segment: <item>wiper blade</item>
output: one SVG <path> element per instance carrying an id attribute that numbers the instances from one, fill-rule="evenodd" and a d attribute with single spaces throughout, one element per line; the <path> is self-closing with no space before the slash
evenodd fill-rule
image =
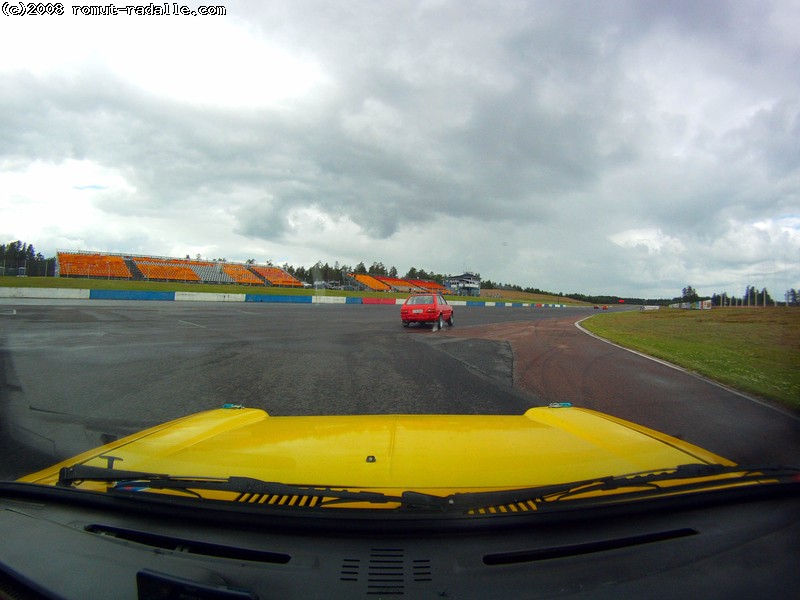
<path id="1" fill-rule="evenodd" d="M 671 492 L 714 487 L 723 484 L 755 483 L 766 478 L 800 482 L 800 468 L 781 466 L 755 466 L 707 464 L 686 464 L 674 468 L 619 476 L 610 476 L 567 483 L 497 491 L 452 494 L 445 499 L 448 508 L 455 510 L 478 510 L 484 508 L 533 502 L 539 508 L 544 508 L 560 500 L 592 492 L 601 492 L 627 489 L 645 488 L 648 492 L 658 491 Z M 704 479 L 709 477 L 740 473 L 740 477 L 725 479 Z M 683 481 L 687 483 L 660 487 L 659 482 Z"/>
<path id="2" fill-rule="evenodd" d="M 322 486 L 289 484 L 235 476 L 226 478 L 183 476 L 78 465 L 61 469 L 57 485 L 70 486 L 77 482 L 94 481 L 113 483 L 108 493 L 127 493 L 151 490 L 174 490 L 201 497 L 200 490 L 237 493 L 235 501 L 249 502 L 259 506 L 273 506 L 271 502 L 251 501 L 257 497 L 303 497 L 305 502 L 289 504 L 291 508 L 312 508 L 349 503 L 385 504 L 396 503 L 401 510 L 431 510 L 439 512 L 473 512 L 496 507 L 520 504 L 534 504 L 538 510 L 554 507 L 559 501 L 589 493 L 621 490 L 623 495 L 666 492 L 671 493 L 705 489 L 727 485 L 758 483 L 766 479 L 800 483 L 800 469 L 795 467 L 692 464 L 686 464 L 670 469 L 591 479 L 558 484 L 495 491 L 473 492 L 458 492 L 445 497 L 411 490 L 396 495 L 379 492 Z M 623 496 L 589 496 L 588 501 L 603 502 Z M 727 474 L 739 476 L 721 479 L 713 477 Z M 670 482 L 661 487 L 660 482 Z"/>
<path id="3" fill-rule="evenodd" d="M 58 479 L 56 485 L 64 487 L 68 487 L 77 482 L 89 481 L 108 482 L 113 482 L 140 479 L 149 479 L 169 478 L 169 475 L 139 471 L 130 471 L 118 469 L 111 469 L 80 464 L 67 467 L 60 468 Z"/>
<path id="4" fill-rule="evenodd" d="M 57 486 L 70 486 L 77 482 L 92 481 L 105 482 L 115 484 L 107 490 L 114 493 L 148 490 L 172 490 L 183 491 L 201 497 L 194 490 L 230 492 L 243 496 L 299 496 L 318 499 L 313 506 L 358 502 L 373 504 L 397 503 L 403 508 L 409 509 L 422 508 L 432 508 L 441 509 L 444 505 L 445 499 L 439 496 L 410 491 L 403 492 L 400 496 L 378 492 L 329 487 L 300 485 L 266 481 L 253 478 L 236 476 L 223 478 L 196 476 L 174 476 L 165 474 L 102 468 L 84 465 L 61 468 Z"/>

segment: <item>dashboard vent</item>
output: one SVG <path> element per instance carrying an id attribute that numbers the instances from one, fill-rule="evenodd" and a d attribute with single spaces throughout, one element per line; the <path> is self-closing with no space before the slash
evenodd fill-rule
<path id="1" fill-rule="evenodd" d="M 0 599 L 5 600 L 48 600 L 46 597 L 34 591 L 27 586 L 0 570 Z"/>
<path id="2" fill-rule="evenodd" d="M 371 595 L 385 596 L 390 595 L 403 595 L 405 591 L 404 554 L 403 549 L 372 549 L 369 560 L 367 579 L 367 593 Z"/>
<path id="3" fill-rule="evenodd" d="M 367 596 L 383 597 L 398 597 L 408 595 L 416 597 L 418 588 L 416 584 L 424 584 L 433 581 L 432 563 L 430 559 L 408 559 L 403 548 L 378 548 L 370 550 L 369 556 L 364 558 L 345 558 L 342 563 L 340 574 L 340 581 L 354 583 L 360 583 L 366 586 L 366 592 Z"/>
<path id="4" fill-rule="evenodd" d="M 685 528 L 679 529 L 598 541 L 586 543 L 502 553 L 488 554 L 483 557 L 484 564 L 491 566 L 506 565 L 527 562 L 531 562 L 570 557 L 619 549 L 645 544 L 659 542 L 695 535 L 699 532 L 694 529 Z"/>
<path id="5" fill-rule="evenodd" d="M 291 556 L 284 553 L 265 551 L 210 543 L 184 539 L 158 534 L 96 524 L 91 524 L 84 527 L 87 532 L 145 545 L 152 547 L 178 552 L 244 561 L 278 564 L 286 564 L 291 560 Z"/>

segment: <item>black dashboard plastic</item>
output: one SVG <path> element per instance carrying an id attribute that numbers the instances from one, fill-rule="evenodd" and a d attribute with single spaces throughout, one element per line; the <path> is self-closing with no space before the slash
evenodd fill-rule
<path id="1" fill-rule="evenodd" d="M 204 511 L 201 519 L 189 511 L 129 510 L 108 510 L 120 499 L 103 499 L 101 503 L 63 500 L 70 495 L 17 493 L 0 491 L 0 597 L 27 598 L 191 598 L 202 600 L 353 598 L 609 598 L 632 597 L 663 598 L 688 597 L 719 598 L 759 597 L 790 598 L 800 584 L 796 561 L 800 553 L 800 498 L 794 493 L 669 508 L 656 504 L 646 509 L 516 520 L 513 527 L 456 527 L 427 531 L 420 526 L 382 528 L 374 521 L 369 529 L 345 518 L 338 525 L 293 527 L 291 517 L 280 520 L 213 518 L 213 511 Z"/>

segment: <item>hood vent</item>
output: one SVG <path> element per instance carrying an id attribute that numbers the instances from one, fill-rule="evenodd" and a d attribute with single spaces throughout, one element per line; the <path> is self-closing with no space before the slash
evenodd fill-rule
<path id="1" fill-rule="evenodd" d="M 508 514 L 532 512 L 538 510 L 535 502 L 531 500 L 529 501 L 499 505 L 494 505 L 476 509 L 471 509 L 466 514 L 475 515 L 498 514 Z"/>
<path id="2" fill-rule="evenodd" d="M 311 508 L 319 506 L 325 498 L 317 496 L 295 495 L 261 494 L 243 493 L 236 498 L 236 502 L 254 504 L 264 504 L 278 506 L 307 508 Z"/>

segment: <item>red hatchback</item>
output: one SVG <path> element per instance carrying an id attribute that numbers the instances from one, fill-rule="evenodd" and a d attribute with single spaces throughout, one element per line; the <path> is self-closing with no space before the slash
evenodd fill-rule
<path id="1" fill-rule="evenodd" d="M 412 322 L 423 323 L 431 323 L 441 329 L 446 321 L 450 327 L 454 325 L 454 314 L 453 307 L 449 305 L 441 295 L 437 294 L 417 294 L 409 297 L 401 307 L 401 318 L 403 326 L 406 327 Z"/>

